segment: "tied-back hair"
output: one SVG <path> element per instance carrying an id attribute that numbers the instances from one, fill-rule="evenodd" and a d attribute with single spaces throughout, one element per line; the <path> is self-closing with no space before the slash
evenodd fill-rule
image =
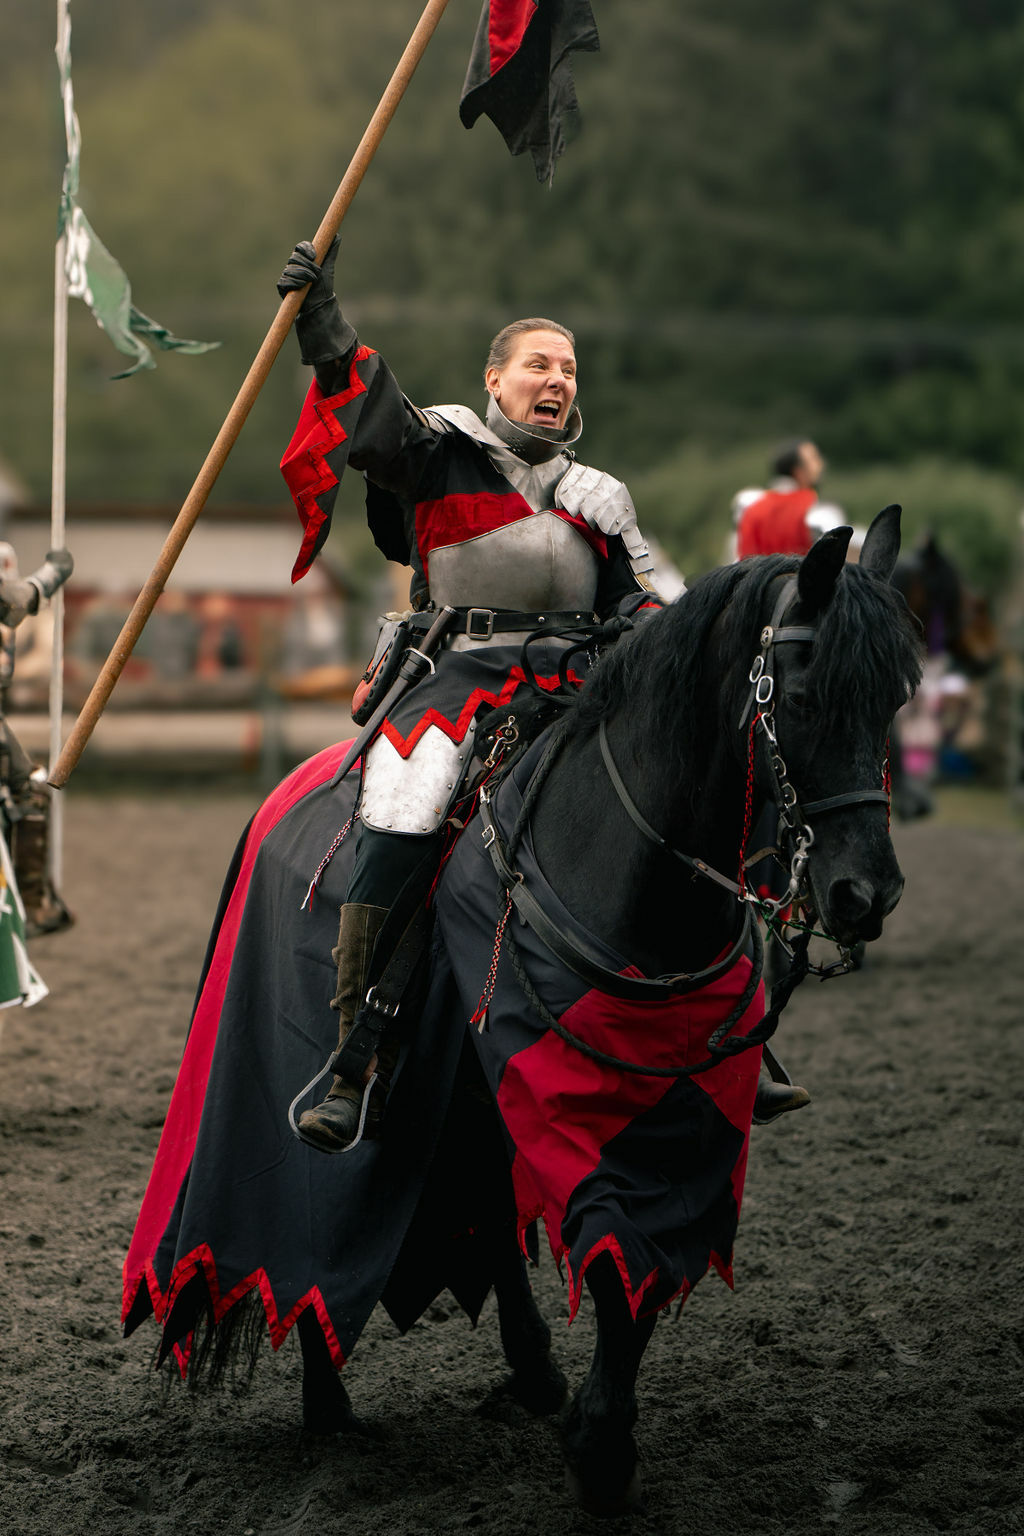
<path id="1" fill-rule="evenodd" d="M 714 655 L 733 654 L 744 675 L 760 648 L 760 631 L 770 618 L 778 590 L 768 591 L 779 576 L 796 572 L 800 561 L 792 556 L 768 556 L 717 569 L 700 578 L 669 607 L 647 619 L 610 649 L 593 669 L 566 723 L 581 729 L 595 728 L 600 720 L 625 707 L 640 729 L 655 728 L 674 771 L 685 774 L 698 742 L 711 723 L 700 719 L 701 695 L 709 681 L 716 687 L 726 686 L 723 676 L 709 676 L 711 629 L 720 618 L 724 629 Z M 896 710 L 911 696 L 921 676 L 921 652 L 906 605 L 896 588 L 850 563 L 841 571 L 830 601 L 815 620 L 817 628 L 804 681 L 822 739 L 855 716 L 867 714 L 872 726 L 884 731 Z"/>
<path id="2" fill-rule="evenodd" d="M 492 367 L 501 370 L 506 366 L 511 356 L 514 343 L 519 336 L 535 331 L 548 331 L 556 333 L 566 338 L 575 351 L 575 339 L 573 333 L 564 325 L 546 318 L 534 317 L 517 320 L 505 326 L 492 340 L 485 365 L 485 372 Z"/>

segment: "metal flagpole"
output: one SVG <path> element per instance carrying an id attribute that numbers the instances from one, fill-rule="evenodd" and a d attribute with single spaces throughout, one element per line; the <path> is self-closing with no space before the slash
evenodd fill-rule
<path id="1" fill-rule="evenodd" d="M 68 327 L 68 282 L 66 268 L 66 231 L 62 228 L 56 244 L 54 282 L 53 395 L 51 482 L 51 526 L 50 549 L 64 549 L 66 536 L 66 450 Z M 64 634 L 64 594 L 62 585 L 51 597 L 52 647 L 49 699 L 49 765 L 51 772 L 61 752 L 62 738 Z M 61 889 L 63 869 L 63 836 L 64 822 L 62 796 L 53 796 L 50 818 L 49 867 L 55 888 Z M 66 22 L 66 0 L 57 0 L 57 28 L 59 41 Z"/>
<path id="2" fill-rule="evenodd" d="M 277 314 L 164 544 L 162 551 L 107 658 L 50 775 L 50 784 L 60 789 L 66 784 L 157 601 L 293 323 L 307 289 L 288 293 L 280 304 Z M 313 240 L 317 260 L 321 260 L 334 237 L 449 1 L 429 0 L 419 20 Z"/>
<path id="3" fill-rule="evenodd" d="M 56 246 L 54 300 L 53 434 L 51 486 L 51 550 L 65 548 L 67 357 L 68 289 L 65 261 L 65 236 L 62 231 Z M 49 764 L 52 769 L 60 754 L 62 742 L 64 633 L 64 592 L 61 586 L 51 597 L 52 649 L 49 700 Z M 60 890 L 63 864 L 63 797 L 55 796 L 52 800 L 50 822 L 50 872 L 55 886 Z"/>

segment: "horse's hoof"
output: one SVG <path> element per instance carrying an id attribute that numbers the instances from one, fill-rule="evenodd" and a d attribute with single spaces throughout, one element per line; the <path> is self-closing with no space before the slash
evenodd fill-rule
<path id="1" fill-rule="evenodd" d="M 347 1391 L 342 1382 L 335 1377 L 325 1390 L 307 1390 L 303 1396 L 302 1431 L 306 1435 L 322 1439 L 357 1436 L 378 1440 L 384 1438 L 380 1428 L 356 1414 Z"/>
<path id="2" fill-rule="evenodd" d="M 507 1388 L 511 1396 L 531 1414 L 538 1417 L 557 1413 L 563 1408 L 568 1394 L 568 1383 L 561 1369 L 553 1359 L 547 1357 L 543 1364 L 529 1371 L 515 1371 L 508 1380 Z"/>
<path id="3" fill-rule="evenodd" d="M 598 1519 L 615 1519 L 643 1513 L 642 1479 L 639 1467 L 635 1467 L 626 1489 L 618 1491 L 603 1487 L 587 1487 L 579 1473 L 568 1462 L 565 1469 L 565 1484 L 567 1491 L 584 1513 Z"/>
<path id="4" fill-rule="evenodd" d="M 380 1427 L 356 1414 L 350 1409 L 346 1412 L 303 1411 L 302 1435 L 321 1440 L 332 1440 L 356 1436 L 375 1441 L 383 1441 L 386 1437 Z"/>
<path id="5" fill-rule="evenodd" d="M 561 1441 L 565 1467 L 566 1487 L 580 1507 L 589 1515 L 610 1519 L 639 1512 L 642 1508 L 642 1481 L 636 1444 L 628 1426 L 636 1422 L 635 1405 L 626 1419 L 620 1417 L 595 1422 L 581 1417 L 577 1398 L 563 1416 L 561 1427 Z"/>

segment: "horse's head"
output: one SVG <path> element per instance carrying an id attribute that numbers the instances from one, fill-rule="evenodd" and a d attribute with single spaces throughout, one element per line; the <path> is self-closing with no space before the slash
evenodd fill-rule
<path id="1" fill-rule="evenodd" d="M 899 508 L 893 505 L 878 515 L 866 536 L 858 567 L 845 563 L 851 529 L 838 528 L 821 537 L 793 572 L 772 582 L 775 607 L 772 624 L 763 631 L 760 666 L 773 680 L 756 686 L 750 717 L 760 723 L 751 737 L 760 785 L 778 801 L 790 853 L 806 854 L 806 876 L 819 919 L 827 931 L 844 946 L 876 938 L 902 892 L 903 880 L 890 839 L 887 797 L 888 737 L 893 715 L 915 686 L 920 672 L 919 652 L 904 604 L 890 583 L 899 547 Z"/>
<path id="2" fill-rule="evenodd" d="M 604 723 L 626 783 L 661 844 L 698 855 L 705 866 L 727 875 L 735 868 L 758 804 L 766 799 L 805 809 L 790 820 L 787 861 L 807 850 L 796 870 L 810 881 L 818 917 L 844 946 L 877 936 L 904 883 L 889 840 L 886 780 L 888 734 L 893 716 L 920 680 L 921 654 L 904 602 L 889 581 L 899 545 L 899 508 L 881 512 L 865 539 L 859 567 L 844 563 L 852 529 L 837 529 L 823 536 L 801 561 L 785 556 L 758 557 L 706 573 L 679 599 L 614 645 L 593 670 L 567 723 L 595 739 Z M 653 903 L 662 903 L 663 887 L 639 864 Z M 704 887 L 704 908 L 715 905 Z"/>
<path id="3" fill-rule="evenodd" d="M 947 654 L 954 664 L 972 677 L 982 677 L 996 665 L 1000 655 L 998 631 L 987 599 L 970 588 L 941 548 L 937 537 L 930 532 L 908 558 L 899 560 L 893 577 L 920 629 L 922 643 L 929 655 Z"/>

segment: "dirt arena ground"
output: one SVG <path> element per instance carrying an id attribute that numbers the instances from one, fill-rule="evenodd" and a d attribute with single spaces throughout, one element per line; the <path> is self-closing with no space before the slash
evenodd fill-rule
<path id="1" fill-rule="evenodd" d="M 735 1294 L 709 1276 L 677 1321 L 660 1322 L 641 1377 L 641 1438 L 647 1509 L 629 1528 L 642 1535 L 779 1536 L 835 1530 L 846 1536 L 1024 1532 L 1024 1301 L 1021 1128 L 1024 1068 L 1020 835 L 955 814 L 896 829 L 908 892 L 861 973 L 798 993 L 779 1035 L 779 1052 L 814 1095 L 813 1106 L 776 1127 L 757 1130 L 737 1248 Z M 356 1405 L 382 1436 L 323 1445 L 298 1432 L 298 1349 L 266 1350 L 252 1387 L 201 1399 L 151 1372 L 152 1324 L 124 1343 L 119 1336 L 120 1270 L 169 1095 L 222 872 L 256 797 L 251 793 L 102 796 L 67 791 L 65 895 L 79 917 L 73 930 L 33 942 L 32 953 L 53 994 L 37 1008 L 3 1014 L 0 1062 L 0 1528 L 6 1536 L 229 1533 L 233 1536 L 415 1536 L 465 1530 L 516 1536 L 552 1528 L 567 1536 L 602 1528 L 573 1509 L 563 1491 L 555 1428 L 490 1395 L 503 1374 L 491 1304 L 476 1331 L 444 1302 L 405 1339 L 375 1317 L 345 1376 Z M 549 1261 L 535 1282 L 569 1378 L 580 1379 L 592 1344 L 587 1316 L 565 1329 L 565 1292 Z"/>

